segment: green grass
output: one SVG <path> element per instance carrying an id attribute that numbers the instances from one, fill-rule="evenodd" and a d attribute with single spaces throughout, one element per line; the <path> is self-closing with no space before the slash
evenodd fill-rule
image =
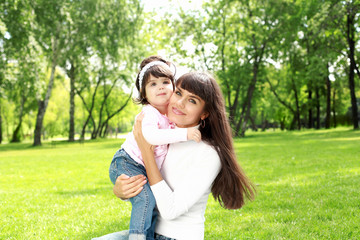
<path id="1" fill-rule="evenodd" d="M 243 139 L 235 139 L 236 152 L 242 166 L 256 185 L 258 194 L 255 201 L 248 203 L 242 210 L 225 210 L 210 197 L 206 213 L 206 222 L 205 239 L 360 239 L 360 132 L 342 128 L 334 130 L 250 133 Z M 108 177 L 108 167 L 113 154 L 121 144 L 120 140 L 109 139 L 76 143 L 59 142 L 54 145 L 46 142 L 42 147 L 31 147 L 31 144 L 10 144 L 0 145 L 0 239 L 88 239 L 108 233 L 128 228 L 131 205 L 116 199 L 112 193 L 112 185 Z"/>

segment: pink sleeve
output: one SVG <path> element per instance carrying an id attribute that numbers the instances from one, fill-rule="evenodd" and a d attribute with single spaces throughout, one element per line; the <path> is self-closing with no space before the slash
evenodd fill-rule
<path id="1" fill-rule="evenodd" d="M 145 111 L 145 114 L 142 123 L 142 131 L 144 136 L 147 141 L 148 142 L 153 145 L 162 145 L 167 144 L 184 141 L 187 141 L 187 128 L 165 129 L 160 129 L 158 125 L 160 120 L 159 119 L 156 113 L 155 113 L 151 111 Z"/>

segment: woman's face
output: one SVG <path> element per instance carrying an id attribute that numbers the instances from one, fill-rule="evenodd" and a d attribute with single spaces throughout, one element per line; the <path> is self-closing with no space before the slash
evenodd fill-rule
<path id="1" fill-rule="evenodd" d="M 205 119 L 208 114 L 204 111 L 205 103 L 203 99 L 196 95 L 184 89 L 177 87 L 173 95 L 171 96 L 168 107 L 168 116 L 169 120 L 175 123 L 179 127 L 184 128 L 191 127 L 195 126 L 199 124 L 200 119 Z"/>

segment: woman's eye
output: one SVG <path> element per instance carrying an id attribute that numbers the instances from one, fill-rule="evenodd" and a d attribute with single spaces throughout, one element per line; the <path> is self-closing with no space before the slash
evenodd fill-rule
<path id="1" fill-rule="evenodd" d="M 192 99 L 189 100 L 189 101 L 194 104 L 196 104 L 196 101 Z"/>
<path id="2" fill-rule="evenodd" d="M 181 95 L 181 93 L 179 91 L 175 91 L 175 94 L 179 95 L 180 97 Z"/>

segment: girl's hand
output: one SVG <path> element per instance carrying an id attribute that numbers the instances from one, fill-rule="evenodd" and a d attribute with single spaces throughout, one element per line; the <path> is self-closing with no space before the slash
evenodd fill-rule
<path id="1" fill-rule="evenodd" d="M 145 152 L 150 150 L 153 154 L 154 150 L 154 146 L 148 143 L 145 139 L 142 132 L 142 121 L 144 117 L 144 113 L 140 113 L 136 119 L 134 126 L 133 133 L 138 146 L 142 153 L 146 153 Z"/>
<path id="2" fill-rule="evenodd" d="M 187 140 L 194 140 L 194 141 L 199 143 L 201 140 L 201 133 L 198 129 L 194 128 L 188 128 L 187 131 Z"/>
<path id="3" fill-rule="evenodd" d="M 117 179 L 113 188 L 113 191 L 116 196 L 124 200 L 131 198 L 139 194 L 143 188 L 143 185 L 146 184 L 146 177 L 142 175 L 138 175 L 136 176 L 130 177 L 124 174 L 121 174 Z"/>

